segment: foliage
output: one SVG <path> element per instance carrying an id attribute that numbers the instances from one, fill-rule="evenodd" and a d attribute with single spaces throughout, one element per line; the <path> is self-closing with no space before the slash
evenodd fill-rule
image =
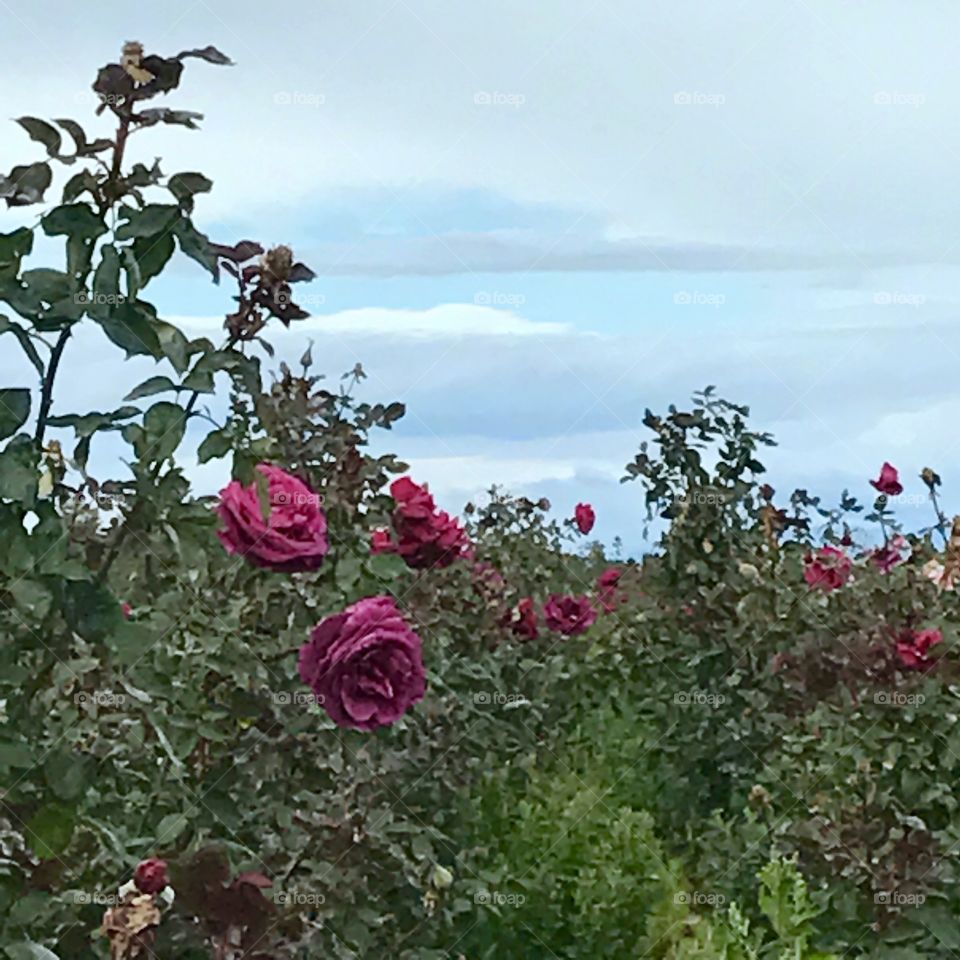
<path id="1" fill-rule="evenodd" d="M 11 207 L 45 204 L 37 222 L 0 237 L 0 337 L 39 385 L 0 388 L 0 943 L 10 958 L 152 955 L 159 958 L 588 956 L 762 960 L 943 956 L 960 947 L 956 881 L 960 823 L 953 787 L 960 761 L 955 650 L 960 529 L 942 514 L 934 470 L 919 475 L 933 508 L 931 527 L 904 535 L 896 519 L 897 471 L 886 464 L 869 507 L 845 491 L 835 508 L 800 490 L 778 504 L 759 457 L 772 438 L 749 427 L 749 411 L 704 390 L 689 408 L 643 418 L 653 437 L 626 468 L 664 534 L 643 561 L 610 562 L 599 545 L 581 547 L 594 516 L 588 504 L 554 520 L 550 505 L 496 490 L 464 509 L 465 531 L 450 517 L 406 517 L 408 536 L 454 536 L 458 550 L 445 566 L 413 569 L 375 537 L 398 519 L 389 483 L 407 469 L 395 455 L 372 456 L 370 438 L 404 416 L 403 404 L 366 402 L 360 365 L 333 384 L 315 372 L 312 351 L 265 383 L 272 327 L 305 318 L 292 287 L 314 276 L 285 246 L 211 242 L 195 221 L 209 178 L 124 162 L 128 137 L 168 124 L 197 128 L 198 113 L 145 102 L 175 92 L 190 61 L 229 64 L 212 46 L 163 58 L 128 43 L 120 62 L 100 69 L 93 87 L 115 131 L 93 138 L 76 120 L 17 120 L 45 156 L 0 176 L 0 194 Z M 362 599 L 389 593 L 422 642 L 428 693 L 394 725 L 367 732 L 338 726 L 298 676 L 297 652 L 317 623 Z M 293 573 L 260 568 L 226 552 L 218 536 L 217 498 L 195 496 L 184 466 L 194 455 L 258 490 L 267 524 L 275 506 L 256 466 L 274 463 L 321 497 L 330 547 L 319 569 Z M 55 396 L 78 324 L 94 325 L 124 356 L 151 356 L 158 370 L 108 411 L 61 411 Z M 221 343 L 185 337 L 144 294 L 178 251 L 232 288 Z M 144 857 L 170 863 L 166 893 L 118 891 Z M 584 631 L 556 633 L 543 613 L 552 596 L 582 598 Z M 129 447 L 114 476 L 90 475 L 90 446 L 112 432 Z M 35 233 L 64 239 L 64 261 L 57 269 L 32 264 Z M 200 407 L 200 398 L 229 395 L 222 423 Z M 416 487 L 413 514 L 435 509 L 427 491 Z M 211 423 L 196 451 L 189 427 Z M 54 172 L 70 174 L 53 203 Z"/>

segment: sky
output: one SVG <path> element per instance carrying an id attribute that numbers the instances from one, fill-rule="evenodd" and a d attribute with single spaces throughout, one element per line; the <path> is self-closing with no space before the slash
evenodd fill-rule
<path id="1" fill-rule="evenodd" d="M 181 86 L 168 103 L 205 114 L 201 130 L 149 129 L 131 140 L 131 161 L 162 157 L 164 171 L 201 170 L 216 184 L 198 204 L 196 223 L 215 240 L 290 243 L 318 278 L 297 290 L 313 317 L 271 336 L 281 358 L 294 361 L 311 341 L 318 369 L 334 378 L 360 361 L 369 374 L 362 395 L 372 401 L 404 400 L 409 415 L 384 439 L 453 512 L 494 482 L 521 494 L 548 497 L 561 517 L 583 499 L 595 504 L 598 538 L 642 550 L 642 490 L 619 480 L 645 434 L 643 411 L 678 404 L 709 382 L 730 399 L 751 405 L 754 422 L 781 442 L 766 458 L 772 483 L 784 496 L 797 485 L 835 501 L 845 486 L 865 499 L 884 459 L 897 464 L 916 498 L 899 512 L 909 528 L 930 522 L 917 473 L 929 464 L 943 475 L 947 508 L 960 509 L 959 393 L 960 217 L 960 119 L 954 50 L 960 9 L 948 0 L 754 0 L 708 3 L 698 0 L 486 0 L 315 0 L 278 5 L 214 0 L 78 5 L 59 0 L 0 0 L 0 77 L 8 116 L 74 117 L 92 134 L 111 135 L 107 118 L 95 118 L 91 80 L 128 39 L 164 55 L 212 43 L 236 61 L 226 69 L 190 60 Z M 95 328 L 74 337 L 64 363 L 76 371 L 57 388 L 57 411 L 107 409 L 118 404 L 120 388 L 157 372 L 151 360 L 123 362 Z M 190 260 L 178 262 L 147 291 L 162 315 L 193 331 L 216 332 L 231 302 Z M 42 149 L 11 122 L 0 133 L 0 170 L 41 157 Z M 0 383 L 33 386 L 12 340 L 0 344 Z M 199 491 L 215 490 L 223 479 L 223 465 L 198 466 L 186 459 Z M 0 230 L 14 229 L 35 211 L 0 211 Z M 106 440 L 94 453 L 103 464 L 121 451 Z"/>

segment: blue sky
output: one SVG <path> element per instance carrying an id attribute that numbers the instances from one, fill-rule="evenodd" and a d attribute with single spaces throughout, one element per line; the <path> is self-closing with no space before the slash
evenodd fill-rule
<path id="1" fill-rule="evenodd" d="M 453 511 L 495 480 L 520 493 L 547 495 L 564 514 L 583 498 L 596 504 L 599 537 L 640 549 L 642 491 L 617 480 L 643 436 L 643 408 L 679 403 L 707 383 L 753 408 L 757 424 L 774 431 L 783 445 L 769 455 L 773 483 L 785 494 L 797 484 L 834 498 L 847 484 L 863 495 L 884 458 L 913 478 L 925 464 L 938 467 L 949 490 L 960 483 L 960 452 L 952 429 L 958 418 L 960 223 L 954 41 L 960 10 L 947 0 L 760 0 L 715 5 L 692 0 L 556 0 L 543 4 L 379 0 L 270 4 L 206 0 L 135 6 L 104 0 L 90 8 L 53 0 L 1 0 L 0 74 L 10 115 L 71 116 L 108 135 L 89 88 L 95 69 L 134 37 L 161 54 L 214 42 L 237 62 L 226 70 L 191 61 L 174 105 L 205 113 L 204 130 L 138 133 L 131 160 L 164 156 L 164 171 L 203 170 L 216 184 L 198 207 L 197 222 L 215 239 L 290 243 L 319 276 L 303 293 L 314 317 L 275 338 L 281 357 L 298 358 L 310 338 L 319 364 L 332 377 L 362 361 L 370 399 L 407 401 L 409 415 L 387 439 Z M 61 384 L 57 409 L 97 409 L 117 402 L 117 387 L 154 373 L 146 360 L 122 366 L 93 331 L 74 339 L 66 360 L 82 373 Z M 148 289 L 163 315 L 213 333 L 230 302 L 188 261 Z M 0 164 L 7 168 L 38 153 L 11 123 L 0 138 Z M 0 354 L 2 381 L 30 383 L 29 372 L 3 343 Z M 216 467 L 190 468 L 204 492 L 221 482 Z M 21 224 L 23 210 L 0 213 L 0 230 Z M 909 526 L 927 522 L 920 508 L 906 507 Z"/>

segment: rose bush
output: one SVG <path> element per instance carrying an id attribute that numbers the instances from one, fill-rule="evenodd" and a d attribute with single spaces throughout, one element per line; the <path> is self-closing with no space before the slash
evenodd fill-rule
<path id="1" fill-rule="evenodd" d="M 703 390 L 688 408 L 643 416 L 651 437 L 627 466 L 625 480 L 639 481 L 658 541 L 640 561 L 581 545 L 596 517 L 590 505 L 552 505 L 495 489 L 453 518 L 395 455 L 370 453 L 371 435 L 403 417 L 403 404 L 366 402 L 360 365 L 330 387 L 305 353 L 298 375 L 283 361 L 269 387 L 262 382 L 272 328 L 304 318 L 292 291 L 314 275 L 286 246 L 212 242 L 195 223 L 208 178 L 128 161 L 128 136 L 163 125 L 197 126 L 198 114 L 146 102 L 173 93 L 197 65 L 229 62 L 212 46 L 161 57 L 133 44 L 97 73 L 93 88 L 113 128 L 93 137 L 76 121 L 18 120 L 44 157 L 0 175 L 0 194 L 11 208 L 43 204 L 33 224 L 0 236 L 0 339 L 22 355 L 25 385 L 0 388 L 0 945 L 11 958 L 265 958 L 618 957 L 718 960 L 941 957 L 960 949 L 958 870 L 960 739 L 956 658 L 960 530 L 940 509 L 938 473 L 926 467 L 912 480 L 884 463 L 868 505 L 846 491 L 834 507 L 800 489 L 783 498 L 763 480 L 762 450 L 773 438 L 750 427 L 747 410 Z M 110 410 L 61 411 L 56 390 L 78 324 L 92 325 L 128 357 L 152 360 L 159 369 Z M 223 342 L 187 338 L 145 296 L 176 251 L 235 288 L 225 300 Z M 891 500 L 910 486 L 930 497 L 930 527 L 903 531 Z M 230 479 L 218 498 L 196 495 L 183 464 L 221 462 Z M 62 269 L 33 264 L 34 231 L 64 241 Z M 108 476 L 94 476 L 89 451 L 115 440 L 120 451 Z"/>

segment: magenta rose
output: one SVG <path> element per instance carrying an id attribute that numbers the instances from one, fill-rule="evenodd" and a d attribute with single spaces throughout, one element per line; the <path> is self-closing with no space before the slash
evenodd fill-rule
<path id="1" fill-rule="evenodd" d="M 141 893 L 152 894 L 160 892 L 168 885 L 167 864 L 165 860 L 157 858 L 149 858 L 139 863 L 134 873 L 134 884 Z"/>
<path id="2" fill-rule="evenodd" d="M 595 521 L 595 512 L 592 506 L 586 503 L 579 503 L 575 508 L 575 513 L 574 517 L 576 525 L 581 534 L 587 535 L 593 528 Z"/>
<path id="3" fill-rule="evenodd" d="M 902 665 L 910 669 L 918 670 L 927 668 L 933 664 L 928 655 L 930 648 L 942 642 L 943 637 L 940 630 L 934 628 L 920 631 L 906 630 L 901 633 L 896 642 L 896 650 Z"/>
<path id="4" fill-rule="evenodd" d="M 871 480 L 870 484 L 883 495 L 897 496 L 903 492 L 903 487 L 899 480 L 898 470 L 888 462 L 884 462 L 877 480 Z"/>
<path id="5" fill-rule="evenodd" d="M 421 700 L 425 691 L 425 675 L 420 638 L 410 627 L 390 596 L 376 596 L 360 600 L 340 613 L 326 618 L 313 629 L 310 639 L 301 649 L 299 657 L 299 676 L 315 693 L 333 720 L 340 726 L 368 730 L 393 724 L 414 704 Z"/>
<path id="6" fill-rule="evenodd" d="M 835 547 L 825 546 L 817 551 L 816 555 L 808 553 L 805 559 L 804 578 L 811 589 L 818 589 L 824 592 L 831 592 L 843 586 L 849 579 L 852 567 L 852 562 L 845 552 Z"/>
<path id="7" fill-rule="evenodd" d="M 227 551 L 244 557 L 255 565 L 282 572 L 310 571 L 319 568 L 329 548 L 327 536 L 327 521 L 318 496 L 305 483 L 275 466 L 260 464 L 256 469 L 269 483 L 270 516 L 268 520 L 264 518 L 256 482 L 246 487 L 235 480 L 221 491 L 218 511 L 223 527 L 218 534 Z"/>
<path id="8" fill-rule="evenodd" d="M 903 552 L 909 549 L 909 543 L 903 536 L 898 534 L 891 538 L 889 542 L 884 546 L 871 551 L 868 555 L 873 563 L 882 573 L 887 574 L 904 560 Z"/>
<path id="9" fill-rule="evenodd" d="M 544 607 L 544 615 L 546 624 L 551 630 L 567 635 L 576 635 L 584 632 L 596 621 L 596 612 L 586 596 L 559 595 L 555 594 L 549 597 Z"/>
<path id="10" fill-rule="evenodd" d="M 508 624 L 512 632 L 517 636 L 526 640 L 536 640 L 539 634 L 538 619 L 533 598 L 524 598 L 519 601 L 517 608 L 508 615 Z"/>
<path id="11" fill-rule="evenodd" d="M 448 566 L 459 558 L 470 555 L 470 543 L 459 521 L 437 508 L 433 498 L 425 485 L 418 485 L 407 476 L 393 482 L 390 491 L 396 503 L 392 518 L 396 540 L 392 547 L 412 569 Z"/>
<path id="12" fill-rule="evenodd" d="M 622 571 L 616 568 L 610 568 L 599 575 L 597 582 L 597 601 L 605 612 L 611 612 L 625 599 L 618 588 L 622 575 Z"/>

